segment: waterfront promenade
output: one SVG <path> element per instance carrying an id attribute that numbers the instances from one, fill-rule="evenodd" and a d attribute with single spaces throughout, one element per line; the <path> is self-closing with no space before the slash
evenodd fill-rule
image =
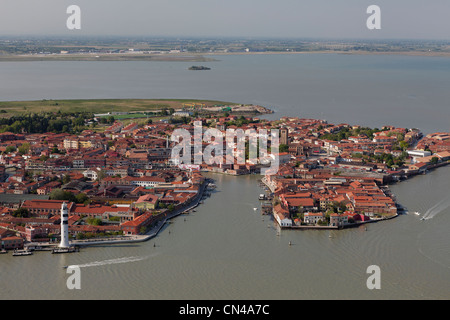
<path id="1" fill-rule="evenodd" d="M 82 247 L 100 245 L 110 245 L 134 243 L 147 241 L 157 236 L 166 223 L 170 220 L 197 207 L 201 201 L 208 182 L 205 181 L 200 187 L 197 195 L 189 205 L 185 207 L 178 208 L 168 214 L 162 219 L 157 221 L 153 227 L 148 230 L 145 234 L 139 235 L 125 235 L 114 237 L 89 239 L 75 240 L 70 240 L 70 246 L 75 246 Z M 40 251 L 49 251 L 59 246 L 59 242 L 32 242 L 24 244 L 25 248 Z"/>
<path id="2" fill-rule="evenodd" d="M 156 237 L 161 230 L 168 221 L 188 211 L 193 209 L 198 206 L 203 196 L 204 191 L 208 183 L 204 182 L 200 187 L 197 195 L 190 204 L 186 207 L 179 208 L 170 213 L 163 219 L 157 221 L 155 225 L 151 228 L 143 235 L 124 235 L 119 237 L 113 238 L 105 238 L 82 240 L 72 240 L 71 243 L 72 246 L 91 246 L 95 245 L 116 244 L 144 242 Z"/>

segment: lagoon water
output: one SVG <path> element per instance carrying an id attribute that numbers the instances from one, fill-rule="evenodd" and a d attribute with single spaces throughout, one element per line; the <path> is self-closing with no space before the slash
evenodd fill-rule
<path id="1" fill-rule="evenodd" d="M 450 195 L 450 167 L 444 167 L 390 187 L 399 201 L 410 213 L 392 220 L 369 225 L 367 231 L 362 228 L 334 231 L 279 231 L 270 216 L 263 216 L 252 208 L 259 207 L 258 196 L 261 192 L 255 175 L 239 177 L 211 175 L 219 188 L 193 214 L 177 217 L 155 238 L 144 243 L 130 245 L 90 247 L 69 255 L 53 255 L 47 252 L 39 252 L 27 257 L 0 256 L 0 299 L 446 299 L 450 298 Z M 267 117 L 295 116 L 326 119 L 332 123 L 348 123 L 378 127 L 385 125 L 420 128 L 424 133 L 450 130 L 450 59 L 442 58 L 374 55 L 294 54 L 290 55 L 233 55 L 216 57 L 219 61 L 201 63 L 213 69 L 206 71 L 187 71 L 192 62 L 0 62 L 0 100 L 79 99 L 86 98 L 184 98 L 209 99 L 258 104 L 274 109 L 276 113 Z M 81 269 L 81 290 L 69 290 L 65 284 L 69 276 L 62 266 L 79 265 Z M 381 272 L 381 290 L 369 290 L 366 285 L 370 265 L 379 265 Z M 425 214 L 430 218 L 424 221 L 419 218 Z"/>

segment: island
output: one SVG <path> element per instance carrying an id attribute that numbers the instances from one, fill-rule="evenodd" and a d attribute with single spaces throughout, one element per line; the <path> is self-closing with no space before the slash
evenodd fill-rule
<path id="1" fill-rule="evenodd" d="M 211 70 L 211 68 L 203 66 L 192 66 L 187 70 Z"/>
<path id="2" fill-rule="evenodd" d="M 193 133 L 197 124 L 223 132 L 229 129 L 256 130 L 279 130 L 278 170 L 261 176 L 260 183 L 262 188 L 260 213 L 272 215 L 278 227 L 302 230 L 307 229 L 342 229 L 395 218 L 405 211 L 388 188 L 390 183 L 401 181 L 450 163 L 450 133 L 440 132 L 424 135 L 416 128 L 398 128 L 387 125 L 380 128 L 370 128 L 348 124 L 332 124 L 324 120 L 283 117 L 276 120 L 267 120 L 259 117 L 270 109 L 260 106 L 249 106 L 238 104 L 214 104 L 210 101 L 167 100 L 149 109 L 149 101 L 140 101 L 145 111 L 154 111 L 141 118 L 130 115 L 138 100 L 108 101 L 109 105 L 115 105 L 117 111 L 94 114 L 91 110 L 102 111 L 103 100 L 59 101 L 48 100 L 37 102 L 0 102 L 0 144 L 0 235 L 3 253 L 9 250 L 54 250 L 61 238 L 61 217 L 66 216 L 71 246 L 80 247 L 90 245 L 145 241 L 157 235 L 167 221 L 181 214 L 189 214 L 208 196 L 221 196 L 214 192 L 214 181 L 205 177 L 205 172 L 232 175 L 260 174 L 267 164 L 247 158 L 245 163 L 204 163 L 197 165 L 174 163 L 171 152 L 177 144 L 170 138 L 174 130 L 182 128 Z M 181 108 L 163 109 L 160 105 L 169 102 Z M 45 105 L 51 109 L 33 112 L 33 107 Z M 56 250 L 59 254 L 78 250 Z M 68 105 L 81 107 L 66 109 Z M 225 152 L 225 143 L 221 146 Z"/>

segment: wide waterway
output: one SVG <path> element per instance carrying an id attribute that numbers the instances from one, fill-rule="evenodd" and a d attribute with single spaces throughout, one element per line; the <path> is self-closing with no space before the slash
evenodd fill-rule
<path id="1" fill-rule="evenodd" d="M 238 177 L 212 174 L 218 189 L 193 214 L 176 217 L 155 239 L 137 244 L 82 248 L 81 252 L 64 255 L 53 255 L 48 252 L 36 252 L 33 256 L 15 257 L 0 254 L 0 299 L 316 299 L 450 299 L 450 200 L 449 195 L 450 167 L 444 167 L 391 186 L 399 202 L 408 208 L 409 213 L 388 221 L 368 225 L 367 232 L 364 227 L 337 231 L 297 230 L 278 230 L 270 217 L 260 215 L 258 196 L 261 192 L 255 175 Z M 330 122 L 380 126 L 386 124 L 419 128 L 426 132 L 449 130 L 450 79 L 450 60 L 442 58 L 383 56 L 311 55 L 259 55 L 255 56 L 222 56 L 221 61 L 202 63 L 213 70 L 196 72 L 186 70 L 192 63 L 151 62 L 58 62 L 0 63 L 0 100 L 19 100 L 77 98 L 187 98 L 212 99 L 261 104 L 277 111 L 272 117 L 290 116 L 327 118 Z M 70 290 L 65 286 L 68 275 L 62 266 L 79 265 L 81 269 L 81 290 Z M 379 265 L 381 272 L 381 290 L 368 290 L 366 268 L 371 265 Z M 424 221 L 419 219 L 425 214 L 430 218 Z"/>
<path id="2" fill-rule="evenodd" d="M 391 220 L 368 225 L 367 232 L 364 227 L 335 231 L 319 231 L 279 230 L 271 218 L 260 214 L 258 196 L 261 191 L 257 182 L 258 176 L 235 177 L 217 174 L 211 175 L 219 188 L 194 213 L 177 217 L 154 239 L 138 244 L 82 248 L 81 252 L 64 255 L 53 255 L 48 252 L 38 252 L 26 257 L 1 256 L 1 298 L 74 299 L 295 299 L 440 299 L 449 297 L 450 237 L 448 230 L 450 219 L 447 176 L 450 168 L 446 167 L 397 185 L 393 189 L 400 201 L 408 204 L 410 213 Z M 68 265 L 79 265 L 81 269 L 81 290 L 68 290 L 66 286 L 68 275 L 63 267 Z M 368 290 L 366 268 L 371 265 L 378 265 L 381 270 L 381 290 Z M 411 211 L 424 212 L 436 202 L 442 202 L 442 207 L 436 209 L 431 219 L 423 221 Z M 433 195 L 422 192 L 431 186 L 437 187 Z"/>

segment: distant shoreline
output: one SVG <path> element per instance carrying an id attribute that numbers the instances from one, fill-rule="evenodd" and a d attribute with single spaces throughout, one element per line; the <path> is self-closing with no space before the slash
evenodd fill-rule
<path id="1" fill-rule="evenodd" d="M 210 56 L 242 55 L 274 55 L 278 54 L 282 55 L 299 54 L 332 54 L 355 55 L 393 55 L 414 56 L 437 57 L 450 57 L 450 52 L 418 51 L 380 51 L 376 52 L 366 51 L 349 51 L 327 50 L 317 50 L 315 51 L 273 51 L 251 52 L 217 52 L 195 53 L 184 54 L 182 53 L 153 54 L 136 53 L 130 54 L 39 54 L 17 55 L 0 55 L 0 62 L 42 61 L 155 61 L 178 62 L 213 62 L 218 60 Z"/>
<path id="2" fill-rule="evenodd" d="M 331 54 L 354 55 L 394 55 L 417 56 L 440 57 L 450 57 L 450 52 L 431 52 L 411 51 L 407 52 L 397 51 L 388 52 L 390 51 L 380 52 L 356 51 L 336 51 L 323 50 L 319 51 L 285 52 L 272 51 L 264 52 L 235 52 L 213 53 L 205 53 L 202 55 L 211 55 L 215 56 L 228 55 L 271 55 L 278 54 L 282 55 L 297 54 Z"/>
<path id="3" fill-rule="evenodd" d="M 206 58 L 200 54 L 145 54 L 143 53 L 139 54 L 135 53 L 131 54 L 108 54 L 96 53 L 94 54 L 37 54 L 15 55 L 0 55 L 0 62 L 11 62 L 34 61 L 157 61 L 180 62 L 207 62 L 216 61 L 216 59 L 210 58 Z"/>

